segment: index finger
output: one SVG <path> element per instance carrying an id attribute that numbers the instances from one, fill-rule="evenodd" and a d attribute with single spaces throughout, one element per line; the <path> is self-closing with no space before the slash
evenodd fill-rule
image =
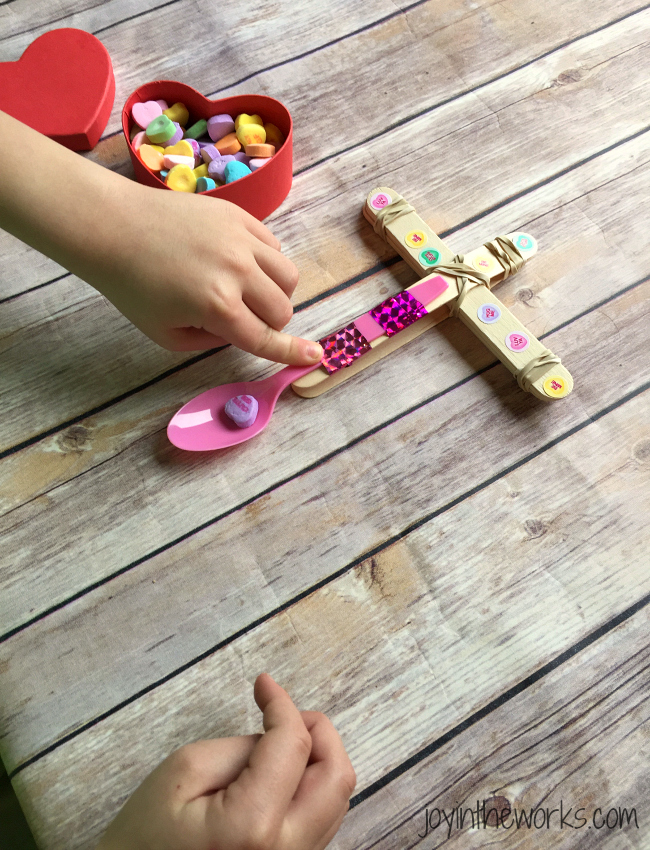
<path id="1" fill-rule="evenodd" d="M 237 778 L 224 792 L 223 803 L 225 811 L 231 806 L 234 813 L 239 812 L 242 805 L 266 818 L 267 824 L 272 825 L 270 831 L 279 831 L 291 801 L 305 772 L 311 750 L 311 737 L 299 712 L 286 692 L 266 673 L 256 679 L 255 692 L 256 701 L 263 713 L 264 732 L 251 754 L 248 764 Z"/>

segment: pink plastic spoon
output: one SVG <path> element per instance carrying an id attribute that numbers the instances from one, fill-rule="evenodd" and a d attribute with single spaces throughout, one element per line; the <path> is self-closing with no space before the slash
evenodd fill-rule
<path id="1" fill-rule="evenodd" d="M 288 385 L 317 368 L 321 363 L 305 367 L 289 366 L 261 380 L 226 384 L 209 390 L 197 396 L 181 408 L 170 421 L 167 430 L 168 439 L 179 448 L 191 451 L 209 451 L 233 446 L 254 437 L 264 429 L 270 420 L 278 397 Z M 247 428 L 240 428 L 224 412 L 225 403 L 233 396 L 250 395 L 255 397 L 259 406 L 255 422 Z"/>

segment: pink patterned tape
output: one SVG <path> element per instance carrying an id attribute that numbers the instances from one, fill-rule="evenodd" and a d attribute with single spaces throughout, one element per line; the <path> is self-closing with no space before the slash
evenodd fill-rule
<path id="1" fill-rule="evenodd" d="M 376 307 L 369 311 L 369 315 L 383 328 L 385 334 L 389 337 L 399 332 L 427 314 L 426 308 L 406 290 L 387 299 Z"/>
<path id="2" fill-rule="evenodd" d="M 368 341 L 355 324 L 351 324 L 319 341 L 325 351 L 321 363 L 328 373 L 331 374 L 349 365 L 360 356 L 371 349 Z"/>

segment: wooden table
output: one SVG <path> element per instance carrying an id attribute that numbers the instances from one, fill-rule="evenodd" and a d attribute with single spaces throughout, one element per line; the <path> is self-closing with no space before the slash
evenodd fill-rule
<path id="1" fill-rule="evenodd" d="M 339 849 L 437 847 L 448 838 L 441 811 L 477 806 L 542 811 L 531 828 L 453 822 L 447 847 L 476 848 L 498 840 L 519 848 L 646 848 L 650 846 L 649 469 L 650 134 L 648 130 L 650 9 L 640 0 L 359 2 L 300 0 L 290 3 L 124 0 L 66 0 L 50 5 L 8 0 L 0 6 L 0 60 L 15 60 L 35 36 L 52 27 L 73 26 L 96 33 L 112 55 L 118 88 L 111 120 L 91 158 L 128 176 L 133 175 L 118 120 L 122 102 L 142 82 L 160 78 L 183 80 L 210 96 L 261 91 L 285 102 L 295 119 L 295 178 L 288 200 L 267 222 L 301 272 L 291 331 L 318 339 L 417 279 L 360 215 L 367 191 L 382 183 L 400 191 L 454 251 L 465 252 L 500 233 L 522 228 L 539 239 L 539 255 L 499 288 L 498 297 L 567 364 L 577 383 L 571 397 L 547 404 L 526 394 L 462 324 L 451 318 L 329 393 L 308 401 L 286 390 L 265 433 L 239 447 L 207 455 L 184 454 L 167 443 L 165 425 L 180 404 L 215 384 L 267 375 L 278 368 L 232 348 L 190 356 L 158 349 L 85 283 L 3 233 L 0 322 L 1 442 L 0 742 L 3 760 L 41 848 L 90 849 L 125 797 L 166 754 L 186 741 L 259 729 L 251 685 L 259 671 L 270 671 L 302 708 L 325 710 L 340 731 L 359 777 L 353 806 L 332 846 Z"/>

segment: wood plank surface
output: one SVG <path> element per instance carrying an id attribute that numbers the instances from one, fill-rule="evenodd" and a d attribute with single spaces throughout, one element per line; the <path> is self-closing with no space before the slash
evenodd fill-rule
<path id="1" fill-rule="evenodd" d="M 405 164 L 393 169 L 391 180 L 396 187 L 413 181 L 406 176 L 418 162 L 436 161 L 436 172 L 445 186 L 435 192 L 437 213 L 431 225 L 440 231 L 523 190 L 534 162 L 540 180 L 548 179 L 568 164 L 568 153 L 584 159 L 643 129 L 643 98 L 648 91 L 642 87 L 644 62 L 637 44 L 650 25 L 650 12 L 645 12 L 564 49 L 562 62 L 598 62 L 586 85 L 566 85 L 553 90 L 561 94 L 529 98 L 524 95 L 539 93 L 540 75 L 546 75 L 548 86 L 557 69 L 558 56 L 548 57 L 482 89 L 480 100 L 472 94 L 437 110 L 435 121 L 427 114 L 360 149 L 355 148 L 336 161 L 345 175 L 345 190 L 333 200 L 331 188 L 337 181 L 331 160 L 298 177 L 293 190 L 291 215 L 279 218 L 274 230 L 303 273 L 297 300 L 319 294 L 374 264 L 391 250 L 374 234 L 368 239 L 369 229 L 358 212 L 369 183 L 365 168 L 369 156 L 388 161 L 394 144 L 401 148 Z M 49 395 L 68 397 L 77 385 L 74 372 L 62 365 L 81 358 L 86 365 L 87 384 L 95 390 L 82 396 L 94 409 L 116 393 L 112 385 L 97 378 L 105 372 L 105 340 L 99 335 L 69 330 L 78 317 L 73 312 L 60 318 L 55 338 L 46 336 L 47 355 L 36 360 Z M 10 350 L 0 357 L 3 391 L 15 399 L 15 387 L 24 381 L 20 363 L 35 372 L 29 353 L 34 334 L 42 332 L 39 323 L 24 330 L 12 327 Z M 23 438 L 34 437 L 61 422 L 60 407 L 40 405 L 36 417 L 11 416 L 2 423 L 0 449 L 7 449 Z M 114 344 L 131 360 L 139 361 L 142 344 L 144 365 L 152 348 L 128 323 L 116 316 Z M 469 198 L 455 188 L 458 167 L 456 149 L 467 151 L 462 181 L 469 189 Z M 161 369 L 146 369 L 149 380 L 183 358 L 160 352 Z M 420 186 L 414 186 L 412 201 L 424 213 L 430 203 Z M 65 407 L 66 419 L 84 414 L 81 401 Z M 500 126 L 508 129 L 508 145 L 495 130 L 497 112 Z M 52 299 L 57 297 L 59 287 L 69 287 L 68 278 L 53 285 Z M 543 165 L 536 154 L 551 136 Z M 581 116 L 581 120 L 564 121 L 565 109 Z M 440 132 L 448 136 L 443 154 L 438 149 Z M 555 99 L 567 97 L 564 109 L 559 109 Z M 20 312 L 21 301 L 12 301 L 8 306 Z M 89 310 L 87 321 L 94 324 L 95 310 Z M 125 381 L 124 391 L 132 390 L 133 381 Z M 40 290 L 29 297 L 43 297 Z M 534 107 L 535 121 L 529 118 Z M 99 309 L 99 300 L 90 301 Z"/>
<path id="2" fill-rule="evenodd" d="M 289 688 L 303 709 L 320 706 L 338 725 L 357 772 L 360 792 L 432 741 L 650 591 L 650 576 L 640 568 L 646 559 L 648 498 L 648 392 L 637 396 L 437 516 L 430 519 L 318 589 L 85 730 L 16 774 L 14 784 L 28 804 L 27 815 L 43 848 L 88 848 L 121 799 L 163 755 L 181 742 L 205 736 L 233 734 L 258 727 L 249 689 L 256 674 L 265 668 Z M 77 811 L 84 811 L 84 824 L 76 824 Z"/>
<path id="3" fill-rule="evenodd" d="M 138 84 L 160 77 L 182 80 L 211 96 L 260 91 L 285 101 L 295 119 L 294 184 L 288 199 L 267 222 L 301 272 L 291 332 L 316 339 L 415 281 L 415 276 L 362 218 L 366 191 L 380 183 L 396 187 L 454 250 L 464 253 L 502 232 L 525 229 L 539 240 L 539 255 L 495 291 L 505 306 L 561 357 L 577 382 L 572 396 L 552 405 L 530 398 L 461 323 L 450 319 L 336 389 L 310 401 L 285 392 L 265 433 L 220 453 L 192 455 L 169 446 L 164 426 L 180 404 L 212 385 L 266 376 L 278 368 L 229 347 L 206 355 L 164 352 L 146 339 L 86 284 L 0 232 L 0 397 L 0 539 L 0 749 L 41 850 L 89 850 L 124 798 L 171 749 L 194 738 L 259 730 L 251 683 L 262 669 L 273 673 L 302 707 L 326 711 L 340 731 L 359 778 L 355 803 L 332 847 L 476 847 L 505 840 L 519 849 L 648 847 L 648 645 L 650 470 L 648 297 L 650 293 L 650 238 L 642 200 L 650 193 L 649 58 L 650 9 L 638 0 L 549 0 L 378 2 L 212 3 L 207 0 L 57 0 L 39 10 L 28 0 L 0 3 L 0 61 L 15 60 L 35 36 L 54 27 L 75 26 L 95 32 L 113 56 L 118 93 L 108 126 L 91 159 L 129 177 L 133 173 L 119 126 L 121 103 Z M 638 807 L 639 830 L 470 831 L 421 837 L 425 808 L 489 796 L 520 806 L 570 804 Z"/>
<path id="4" fill-rule="evenodd" d="M 522 690 L 448 741 L 440 740 L 430 755 L 423 751 L 415 764 L 351 810 L 330 847 L 334 850 L 373 848 L 380 850 L 445 846 L 469 850 L 500 842 L 520 850 L 539 848 L 646 848 L 650 827 L 646 802 L 650 773 L 650 678 L 650 616 L 646 607 L 625 623 L 581 650 L 542 678 L 524 686 Z M 478 800 L 497 810 L 509 803 L 514 815 L 496 822 L 496 813 L 471 830 L 471 817 L 467 812 Z M 520 812 L 525 811 L 530 821 L 531 808 L 545 811 L 528 827 Z M 463 810 L 464 829 L 454 812 L 454 808 Z"/>

